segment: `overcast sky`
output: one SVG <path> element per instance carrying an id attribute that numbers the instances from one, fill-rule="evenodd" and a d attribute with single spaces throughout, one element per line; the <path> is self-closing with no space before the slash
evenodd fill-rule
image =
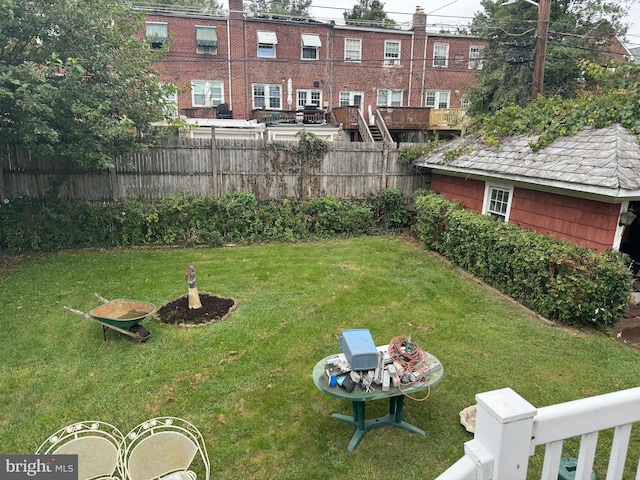
<path id="1" fill-rule="evenodd" d="M 382 0 L 385 6 L 385 10 L 391 18 L 400 24 L 410 25 L 416 6 L 421 6 L 427 15 L 428 26 L 437 27 L 451 25 L 466 25 L 471 19 L 475 13 L 482 10 L 479 0 Z M 338 23 L 344 23 L 342 12 L 346 10 L 350 10 L 359 0 L 313 0 L 311 10 L 312 16 L 318 20 L 334 20 Z M 626 21 L 630 26 L 626 44 L 629 48 L 640 47 L 640 0 L 633 0 L 632 6 Z M 622 2 L 626 0 L 616 0 Z"/>

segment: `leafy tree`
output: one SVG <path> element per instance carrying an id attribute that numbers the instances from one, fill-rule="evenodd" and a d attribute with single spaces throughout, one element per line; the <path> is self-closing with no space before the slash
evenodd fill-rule
<path id="1" fill-rule="evenodd" d="M 531 99 L 532 74 L 535 56 L 535 40 L 538 12 L 536 6 L 524 0 L 512 5 L 501 5 L 504 0 L 482 0 L 483 12 L 477 13 L 472 23 L 471 32 L 485 39 L 488 43 L 483 52 L 483 68 L 478 72 L 479 84 L 470 91 L 469 98 L 471 105 L 469 112 L 472 116 L 489 114 L 509 105 L 526 105 Z M 575 97 L 580 85 L 577 80 L 581 77 L 579 62 L 582 58 L 597 63 L 606 62 L 608 46 L 616 34 L 624 34 L 626 27 L 620 22 L 627 10 L 621 3 L 609 4 L 602 0 L 552 0 L 548 35 L 544 83 L 544 94 L 549 96 L 558 95 L 564 98 Z"/>
<path id="2" fill-rule="evenodd" d="M 359 3 L 355 5 L 350 12 L 348 11 L 342 12 L 347 25 L 362 26 L 396 27 L 396 23 L 394 20 L 389 18 L 384 10 L 384 4 L 378 0 L 359 0 Z"/>
<path id="3" fill-rule="evenodd" d="M 271 14 L 287 16 L 304 17 L 309 17 L 310 15 L 309 9 L 313 0 L 255 0 L 250 3 L 248 8 L 250 12 L 257 14 Z"/>
<path id="4" fill-rule="evenodd" d="M 0 150 L 11 144 L 21 144 L 40 154 L 67 157 L 80 164 L 96 166 L 111 165 L 115 156 L 142 149 L 143 145 L 136 140 L 140 132 L 149 131 L 151 123 L 164 119 L 164 100 L 171 87 L 163 87 L 149 67 L 159 56 L 137 37 L 145 21 L 142 16 L 134 14 L 122 0 L 4 0 L 0 4 L 0 115 Z"/>

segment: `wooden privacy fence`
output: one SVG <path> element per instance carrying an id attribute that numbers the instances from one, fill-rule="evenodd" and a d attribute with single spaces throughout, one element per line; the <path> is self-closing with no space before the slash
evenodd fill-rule
<path id="1" fill-rule="evenodd" d="M 319 161 L 304 159 L 292 154 L 286 145 L 295 146 L 296 142 L 287 143 L 240 139 L 205 139 L 171 138 L 161 146 L 149 148 L 148 152 L 132 155 L 126 160 L 118 159 L 112 169 L 90 169 L 81 167 L 67 160 L 31 156 L 30 151 L 14 149 L 9 156 L 8 164 L 0 168 L 0 195 L 2 199 L 22 195 L 37 197 L 52 193 L 61 198 L 88 201 L 108 201 L 137 197 L 152 201 L 171 195 L 210 196 L 219 198 L 232 193 L 251 192 L 260 200 L 291 198 L 312 198 L 328 195 L 343 199 L 364 199 L 376 196 L 381 189 L 398 189 L 404 197 L 410 197 L 416 189 L 425 187 L 424 179 L 413 169 L 397 162 L 400 149 L 393 143 L 331 143 L 328 153 Z"/>

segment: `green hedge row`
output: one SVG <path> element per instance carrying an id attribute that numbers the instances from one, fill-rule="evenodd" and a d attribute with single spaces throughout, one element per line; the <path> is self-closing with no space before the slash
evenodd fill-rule
<path id="1" fill-rule="evenodd" d="M 295 241 L 345 235 L 364 235 L 378 230 L 387 231 L 407 226 L 409 218 L 399 190 L 388 189 L 381 192 L 378 198 L 365 202 L 345 201 L 330 197 L 301 201 L 291 200 L 258 202 L 252 193 L 229 194 L 222 199 L 205 197 L 170 196 L 155 204 L 139 200 L 125 200 L 111 204 L 80 203 L 54 198 L 38 198 L 22 197 L 11 199 L 0 204 L 0 251 L 10 254 L 53 251 L 72 248 L 129 246 L 151 244 L 176 245 L 204 245 L 215 246 L 230 242 L 245 243 L 260 241 Z"/>
<path id="2" fill-rule="evenodd" d="M 475 212 L 468 211 L 434 193 L 420 193 L 415 197 L 416 217 L 415 228 L 425 246 L 440 253 L 445 257 L 520 303 L 547 318 L 569 325 L 609 326 L 621 319 L 627 308 L 632 279 L 627 256 L 618 252 L 609 251 L 601 253 L 544 235 L 525 230 L 518 226 L 505 223 Z"/>

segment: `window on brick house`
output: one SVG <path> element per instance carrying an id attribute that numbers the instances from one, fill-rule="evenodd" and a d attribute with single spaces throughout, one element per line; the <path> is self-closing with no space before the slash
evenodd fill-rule
<path id="1" fill-rule="evenodd" d="M 508 222 L 510 213 L 511 203 L 513 192 L 513 186 L 505 186 L 486 184 L 483 205 L 483 214 L 490 216 L 505 222 Z"/>
<path id="2" fill-rule="evenodd" d="M 177 89 L 163 96 L 162 102 L 163 104 L 163 113 L 166 117 L 173 118 L 178 118 L 178 98 Z"/>
<path id="3" fill-rule="evenodd" d="M 364 92 L 358 91 L 342 91 L 339 95 L 339 106 L 358 106 L 362 111 L 363 100 L 364 96 Z"/>
<path id="4" fill-rule="evenodd" d="M 345 38 L 345 48 L 344 59 L 345 61 L 360 62 L 362 58 L 362 39 L 358 38 Z"/>
<path id="5" fill-rule="evenodd" d="M 403 92 L 402 90 L 378 89 L 377 106 L 390 107 L 398 107 L 402 106 Z"/>
<path id="6" fill-rule="evenodd" d="M 433 64 L 434 67 L 448 67 L 449 46 L 448 44 L 434 43 Z"/>
<path id="7" fill-rule="evenodd" d="M 150 43 L 151 49 L 156 50 L 161 49 L 167 41 L 168 37 L 168 24 L 160 22 L 146 22 L 145 25 L 146 26 L 145 39 Z"/>
<path id="8" fill-rule="evenodd" d="M 219 81 L 201 80 L 195 80 L 191 82 L 192 84 L 192 106 L 197 107 L 214 107 L 224 102 L 223 87 L 223 82 Z"/>
<path id="9" fill-rule="evenodd" d="M 400 41 L 394 41 L 386 40 L 384 48 L 384 65 L 400 65 Z"/>
<path id="10" fill-rule="evenodd" d="M 314 105 L 319 108 L 321 108 L 322 102 L 322 90 L 297 90 L 297 96 L 296 94 L 297 101 L 296 105 L 298 110 L 304 109 L 306 105 Z"/>
<path id="11" fill-rule="evenodd" d="M 258 45 L 257 54 L 258 57 L 271 58 L 276 58 L 276 53 L 277 37 L 275 32 L 265 31 L 258 31 L 257 34 Z"/>
<path id="12" fill-rule="evenodd" d="M 252 85 L 253 97 L 253 109 L 280 109 L 282 104 L 281 99 L 281 85 L 257 84 Z"/>
<path id="13" fill-rule="evenodd" d="M 218 44 L 216 27 L 208 27 L 196 26 L 196 38 L 197 54 L 217 54 L 217 46 Z"/>
<path id="14" fill-rule="evenodd" d="M 425 93 L 425 107 L 428 107 L 436 109 L 443 109 L 449 108 L 450 100 L 450 92 L 448 91 L 427 90 Z"/>
<path id="15" fill-rule="evenodd" d="M 307 60 L 318 60 L 319 56 L 319 49 L 321 45 L 320 35 L 302 35 L 301 37 L 302 51 L 301 55 L 302 59 Z"/>
<path id="16" fill-rule="evenodd" d="M 482 57 L 482 53 L 483 47 L 479 46 L 470 46 L 468 68 L 471 69 L 482 69 L 483 63 Z"/>

